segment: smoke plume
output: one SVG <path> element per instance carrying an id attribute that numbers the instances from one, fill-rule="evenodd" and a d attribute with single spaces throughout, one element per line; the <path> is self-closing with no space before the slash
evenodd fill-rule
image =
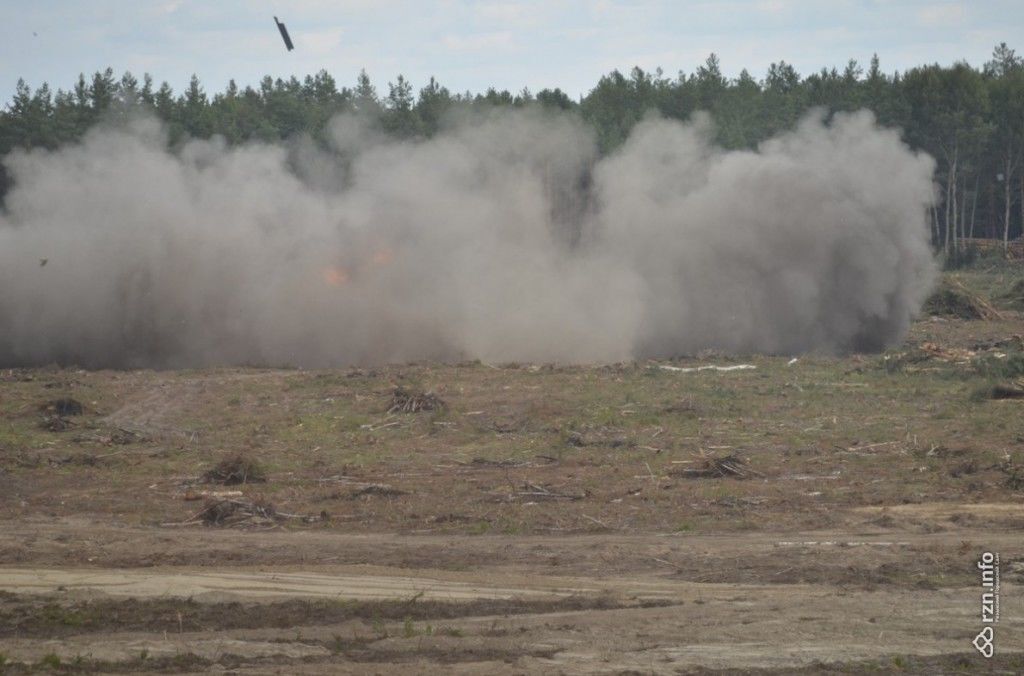
<path id="1" fill-rule="evenodd" d="M 431 140 L 397 142 L 376 134 L 356 117 L 339 117 L 330 124 L 328 150 L 307 142 L 229 147 L 219 140 L 191 141 L 169 152 L 161 125 L 149 118 L 93 129 L 79 145 L 11 154 L 4 160 L 15 182 L 0 218 L 0 366 L 69 362 L 91 367 L 172 367 L 235 364 L 327 366 L 433 359 L 587 362 L 670 356 L 710 348 L 731 352 L 878 351 L 901 340 L 935 277 L 925 216 L 933 195 L 931 158 L 909 151 L 895 131 L 880 129 L 869 112 L 837 116 L 827 124 L 819 113 L 753 151 L 726 151 L 713 145 L 711 121 L 701 115 L 687 123 L 648 118 L 613 155 L 599 159 L 592 132 L 576 117 L 521 110 L 456 120 Z"/>

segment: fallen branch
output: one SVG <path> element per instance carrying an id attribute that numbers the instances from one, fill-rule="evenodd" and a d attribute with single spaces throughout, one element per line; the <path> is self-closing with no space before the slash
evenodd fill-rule
<path id="1" fill-rule="evenodd" d="M 574 501 L 583 499 L 587 497 L 587 493 L 579 494 L 561 493 L 553 492 L 542 486 L 530 483 L 523 484 L 523 490 L 514 492 L 513 495 L 523 497 L 529 497 L 535 499 L 556 500 L 560 499 Z"/>
<path id="2" fill-rule="evenodd" d="M 370 484 L 350 494 L 349 499 L 355 499 L 366 496 L 399 497 L 408 493 L 384 484 Z"/>
<path id="3" fill-rule="evenodd" d="M 507 468 L 526 467 L 533 466 L 533 463 L 526 461 L 519 461 L 511 459 L 501 460 L 493 460 L 477 457 L 468 462 L 457 460 L 453 461 L 458 465 L 479 468 Z"/>
<path id="4" fill-rule="evenodd" d="M 585 514 L 581 514 L 582 517 L 606 529 L 611 529 L 605 523 L 595 518 L 589 516 Z"/>
<path id="5" fill-rule="evenodd" d="M 669 475 L 685 478 L 720 478 L 733 477 L 743 479 L 753 477 L 763 477 L 764 475 L 746 466 L 746 462 L 737 455 L 733 454 L 719 458 L 708 458 L 704 460 L 703 467 L 699 468 L 684 468 L 671 470 Z"/>
<path id="6" fill-rule="evenodd" d="M 414 413 L 422 411 L 429 411 L 446 409 L 447 405 L 441 398 L 431 392 L 417 393 L 399 387 L 394 390 L 387 414 L 404 413 Z"/>
<path id="7" fill-rule="evenodd" d="M 161 524 L 170 527 L 194 525 L 200 523 L 210 526 L 259 525 L 274 524 L 291 519 L 298 519 L 306 523 L 327 520 L 328 516 L 325 511 L 316 516 L 291 514 L 277 511 L 271 503 L 260 500 L 251 501 L 244 499 L 226 498 L 210 501 L 200 510 L 181 522 L 173 522 Z"/>
<path id="8" fill-rule="evenodd" d="M 695 367 L 678 367 L 662 364 L 657 365 L 657 367 L 664 370 L 682 373 L 693 373 L 705 371 L 728 372 L 742 370 L 749 370 L 758 368 L 754 365 L 748 364 L 741 364 L 729 366 L 724 366 L 710 365 Z"/>

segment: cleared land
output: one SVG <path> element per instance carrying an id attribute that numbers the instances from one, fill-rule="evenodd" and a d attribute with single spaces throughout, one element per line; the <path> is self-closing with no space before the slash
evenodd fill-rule
<path id="1" fill-rule="evenodd" d="M 1024 373 L 1021 273 L 1004 268 L 958 275 L 962 287 L 992 300 L 998 319 L 925 318 L 916 324 L 905 346 L 884 355 L 727 358 L 711 354 L 665 363 L 582 366 L 468 363 L 322 371 L 248 369 L 110 372 L 49 369 L 0 370 L 0 653 L 0 671 L 190 672 L 229 668 L 238 673 L 394 672 L 731 673 L 856 673 L 898 669 L 905 673 L 1022 672 L 1024 664 L 1024 399 L 1012 398 Z M 983 660 L 969 644 L 980 625 L 978 558 L 984 550 L 1001 554 L 1002 606 L 994 660 Z M 687 372 L 666 369 L 744 363 L 757 369 Z"/>

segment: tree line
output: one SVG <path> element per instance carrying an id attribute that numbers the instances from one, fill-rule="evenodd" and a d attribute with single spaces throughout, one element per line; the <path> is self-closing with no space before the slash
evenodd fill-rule
<path id="1" fill-rule="evenodd" d="M 19 79 L 13 99 L 0 114 L 0 156 L 18 148 L 55 148 L 78 139 L 98 121 L 142 107 L 153 111 L 167 126 L 171 145 L 189 137 L 206 138 L 217 134 L 234 144 L 255 140 L 276 141 L 303 134 L 323 143 L 327 123 L 336 113 L 355 112 L 368 117 L 382 132 L 400 138 L 432 137 L 451 110 L 535 106 L 576 112 L 594 128 L 602 154 L 612 152 L 625 140 L 633 126 L 653 109 L 668 118 L 685 119 L 698 111 L 709 111 L 716 123 L 717 142 L 729 149 L 750 149 L 779 132 L 790 129 L 810 108 L 823 108 L 827 115 L 868 107 L 883 125 L 901 129 L 906 143 L 935 157 L 938 200 L 931 214 L 932 244 L 948 256 L 959 256 L 964 240 L 978 237 L 1008 240 L 1020 237 L 1024 228 L 1024 60 L 1003 42 L 993 50 L 992 58 L 979 69 L 961 61 L 950 66 L 927 65 L 892 73 L 883 72 L 876 55 L 866 68 L 853 59 L 841 70 L 831 67 L 803 76 L 785 61 L 771 64 L 761 80 L 744 70 L 735 78 L 724 77 L 715 53 L 691 73 L 680 71 L 675 77 L 634 67 L 627 75 L 616 70 L 600 78 L 594 88 L 576 101 L 559 89 L 454 93 L 433 78 L 417 91 L 401 74 L 387 85 L 387 92 L 378 92 L 364 70 L 352 87 L 342 86 L 325 70 L 301 79 L 264 77 L 257 87 L 240 88 L 231 80 L 224 91 L 209 95 L 195 75 L 184 92 L 176 93 L 165 81 L 158 88 L 148 73 L 141 81 L 129 72 L 117 79 L 112 69 L 79 78 L 72 88 L 53 90 L 45 83 L 35 89 Z M 0 201 L 10 187 L 8 174 L 0 167 Z"/>

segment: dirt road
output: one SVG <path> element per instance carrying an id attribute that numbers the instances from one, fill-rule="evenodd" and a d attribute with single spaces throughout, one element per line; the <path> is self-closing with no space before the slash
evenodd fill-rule
<path id="1" fill-rule="evenodd" d="M 940 553 L 949 546 L 1000 551 L 1004 560 L 1001 619 L 996 631 L 1000 660 L 1020 659 L 1024 652 L 1024 608 L 1018 560 L 1024 547 L 1015 531 L 986 533 L 983 542 L 967 531 L 934 533 L 806 532 L 710 536 L 604 535 L 553 537 L 349 535 L 328 532 L 258 533 L 210 530 L 160 530 L 58 518 L 9 526 L 0 535 L 5 564 L 0 570 L 6 625 L 0 648 L 10 662 L 38 663 L 48 655 L 114 670 L 204 670 L 219 664 L 242 673 L 403 672 L 437 669 L 469 672 L 670 673 L 695 669 L 812 668 L 819 663 L 843 663 L 855 672 L 859 663 L 916 665 L 925 671 L 986 663 L 968 652 L 979 625 L 979 586 L 959 583 Z M 175 566 L 178 555 L 194 562 Z"/>

